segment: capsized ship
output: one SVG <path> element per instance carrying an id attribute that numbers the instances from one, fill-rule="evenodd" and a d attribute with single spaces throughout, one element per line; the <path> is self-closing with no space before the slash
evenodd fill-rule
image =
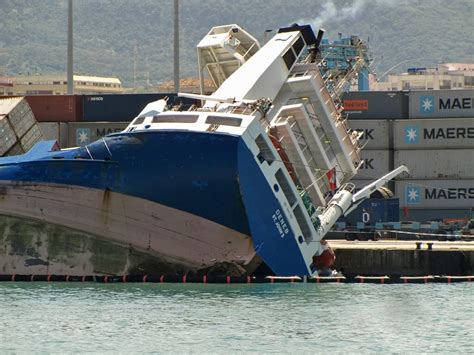
<path id="1" fill-rule="evenodd" d="M 323 256 L 328 247 L 322 238 L 341 215 L 347 213 L 379 186 L 406 169 L 402 166 L 357 193 L 349 182 L 360 165 L 358 137 L 347 125 L 334 101 L 344 81 L 327 83 L 320 73 L 316 58 L 321 34 L 316 38 L 309 25 L 283 28 L 261 48 L 253 37 L 237 25 L 213 27 L 198 45 L 199 68 L 208 73 L 218 89 L 209 96 L 184 94 L 205 101 L 201 108 L 183 112 L 169 111 L 164 100 L 149 104 L 123 132 L 113 134 L 83 147 L 62 150 L 52 141 L 37 143 L 27 154 L 0 159 L 0 211 L 3 229 L 0 269 L 3 273 L 57 274 L 113 274 L 216 271 L 223 265 L 237 274 L 252 273 L 263 264 L 277 275 L 315 275 L 322 268 L 330 266 Z M 328 197 L 336 184 L 340 187 L 332 198 Z"/>

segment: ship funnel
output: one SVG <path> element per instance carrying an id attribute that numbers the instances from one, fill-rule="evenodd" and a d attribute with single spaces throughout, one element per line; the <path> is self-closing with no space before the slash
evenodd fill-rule
<path id="1" fill-rule="evenodd" d="M 288 27 L 280 28 L 278 31 L 278 33 L 294 32 L 297 31 L 301 32 L 303 38 L 307 46 L 312 46 L 310 45 L 316 44 L 316 40 L 317 40 L 312 29 L 310 25 L 299 25 L 295 23 L 295 24 L 292 25 Z"/>
<path id="2" fill-rule="evenodd" d="M 319 28 L 318 34 L 316 39 L 315 48 L 317 52 L 319 50 L 319 46 L 321 42 L 325 32 L 325 29 L 321 28 L 320 30 Z"/>

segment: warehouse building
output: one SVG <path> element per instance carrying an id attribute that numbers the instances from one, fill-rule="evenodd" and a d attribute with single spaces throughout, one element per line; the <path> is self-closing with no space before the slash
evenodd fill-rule
<path id="1" fill-rule="evenodd" d="M 66 75 L 22 75 L 14 77 L 6 77 L 0 78 L 0 95 L 62 95 L 67 93 L 67 79 Z M 120 79 L 113 77 L 90 76 L 80 75 L 74 75 L 74 92 L 77 94 L 102 94 L 111 93 L 109 94 L 123 93 L 124 90 Z"/>

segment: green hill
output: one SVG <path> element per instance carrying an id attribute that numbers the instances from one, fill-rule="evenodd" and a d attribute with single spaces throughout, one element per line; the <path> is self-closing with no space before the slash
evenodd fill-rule
<path id="1" fill-rule="evenodd" d="M 295 22 L 308 22 L 326 28 L 328 38 L 335 38 L 338 32 L 348 35 L 355 34 L 369 41 L 376 71 L 381 74 L 402 61 L 408 61 L 395 69 L 404 70 L 410 66 L 430 66 L 442 61 L 449 62 L 473 62 L 474 44 L 474 0 L 453 0 L 448 2 L 439 0 L 355 0 L 351 1 L 279 0 L 268 1 L 245 0 L 228 1 L 222 0 L 180 0 L 181 76 L 195 76 L 197 72 L 195 45 L 212 26 L 233 23 L 243 26 L 261 40 L 266 29 L 274 29 Z M 74 0 L 75 14 L 75 72 L 86 74 L 113 75 L 120 77 L 126 86 L 132 86 L 135 78 L 138 85 L 153 84 L 172 79 L 173 0 Z M 0 0 L 0 74 L 37 73 L 57 73 L 66 71 L 67 0 Z"/>

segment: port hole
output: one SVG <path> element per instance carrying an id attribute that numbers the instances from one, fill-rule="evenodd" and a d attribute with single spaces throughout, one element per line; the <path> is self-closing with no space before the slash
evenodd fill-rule
<path id="1" fill-rule="evenodd" d="M 278 184 L 274 184 L 273 187 L 275 192 L 278 192 L 279 191 L 279 187 Z"/>

